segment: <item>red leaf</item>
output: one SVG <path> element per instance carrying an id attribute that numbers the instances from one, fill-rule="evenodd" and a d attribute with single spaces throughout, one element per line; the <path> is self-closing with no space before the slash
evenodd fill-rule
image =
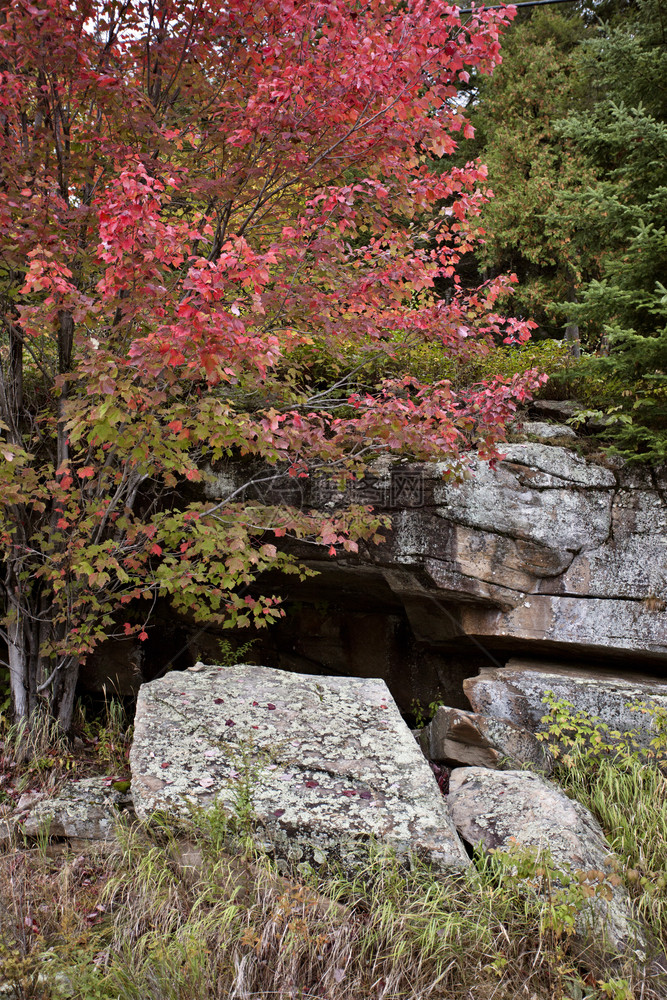
<path id="1" fill-rule="evenodd" d="M 92 478 L 95 474 L 95 469 L 91 466 L 87 466 L 77 470 L 77 474 L 81 479 Z"/>
<path id="2" fill-rule="evenodd" d="M 276 708 L 276 706 L 274 704 L 270 703 L 267 705 L 267 709 L 270 710 L 275 710 Z"/>

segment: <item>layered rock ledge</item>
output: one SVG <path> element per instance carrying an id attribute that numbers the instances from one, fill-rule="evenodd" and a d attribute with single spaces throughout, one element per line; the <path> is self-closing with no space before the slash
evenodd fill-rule
<path id="1" fill-rule="evenodd" d="M 667 471 L 602 465 L 563 447 L 535 442 L 506 444 L 504 459 L 496 464 L 474 460 L 470 478 L 456 485 L 443 479 L 447 465 L 398 465 L 379 460 L 369 471 L 367 501 L 392 513 L 392 529 L 384 545 L 369 548 L 361 559 L 307 560 L 321 572 L 322 586 L 333 573 L 341 586 L 364 588 L 373 569 L 404 608 L 417 640 L 431 644 L 452 644 L 464 637 L 501 649 L 539 651 L 553 657 L 554 651 L 603 656 L 630 654 L 667 664 Z M 304 499 L 317 504 L 317 484 L 312 484 L 313 496 Z M 343 495 L 331 496 L 329 506 L 341 501 Z"/>

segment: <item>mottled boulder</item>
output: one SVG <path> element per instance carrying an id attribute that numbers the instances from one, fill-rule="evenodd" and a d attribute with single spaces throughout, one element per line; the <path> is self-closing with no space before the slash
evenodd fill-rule
<path id="1" fill-rule="evenodd" d="M 111 840 L 119 813 L 131 809 L 132 802 L 130 794 L 116 791 L 105 778 L 91 778 L 67 784 L 55 797 L 41 799 L 32 807 L 21 828 L 26 836 L 37 837 L 41 832 L 57 838 L 72 838 L 99 841 Z"/>
<path id="2" fill-rule="evenodd" d="M 550 754 L 534 734 L 523 727 L 505 720 L 443 706 L 439 708 L 430 723 L 422 731 L 419 738 L 421 748 L 427 758 L 438 763 L 478 766 L 503 769 L 529 764 L 546 773 L 551 773 L 553 763 Z"/>
<path id="3" fill-rule="evenodd" d="M 587 409 L 584 404 L 575 400 L 534 400 L 530 405 L 530 411 L 541 419 L 548 419 L 557 420 L 563 422 L 573 417 L 581 410 Z"/>
<path id="4" fill-rule="evenodd" d="M 588 874 L 590 888 L 604 889 L 604 895 L 596 893 L 584 904 L 578 929 L 582 936 L 599 946 L 602 932 L 612 950 L 621 952 L 631 946 L 643 953 L 645 946 L 643 934 L 633 917 L 629 896 L 617 875 L 619 863 L 611 850 L 597 821 L 585 807 L 569 798 L 556 785 L 529 771 L 495 771 L 477 767 L 453 770 L 450 779 L 449 805 L 456 828 L 464 839 L 473 846 L 481 845 L 485 850 L 531 848 L 549 852 L 554 866 L 564 872 Z"/>
<path id="5" fill-rule="evenodd" d="M 274 848 L 278 856 L 298 862 L 317 863 L 330 856 L 349 866 L 372 837 L 403 853 L 411 851 L 442 869 L 463 869 L 470 863 L 430 769 L 383 682 L 371 679 L 299 675 L 259 666 L 199 667 L 169 675 L 142 686 L 138 701 L 131 758 L 133 798 L 137 815 L 147 821 L 156 810 L 183 813 L 192 805 L 209 806 L 217 799 L 232 816 L 238 808 L 240 794 L 251 800 L 260 839 Z"/>
<path id="6" fill-rule="evenodd" d="M 505 668 L 483 668 L 478 676 L 464 680 L 464 691 L 474 711 L 510 721 L 535 732 L 541 728 L 540 721 L 548 709 L 543 700 L 546 691 L 552 691 L 556 699 L 570 701 L 577 710 L 599 718 L 611 728 L 625 732 L 636 729 L 640 742 L 647 744 L 655 732 L 655 723 L 650 715 L 633 709 L 632 705 L 642 702 L 655 704 L 667 709 L 667 681 L 657 678 L 604 670 L 595 670 L 551 664 L 539 665 L 526 660 L 512 659 Z"/>

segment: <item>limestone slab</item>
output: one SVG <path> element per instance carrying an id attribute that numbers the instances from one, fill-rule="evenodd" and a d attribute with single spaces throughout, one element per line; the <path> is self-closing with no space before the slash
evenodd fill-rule
<path id="1" fill-rule="evenodd" d="M 469 862 L 432 773 L 382 680 L 293 674 L 275 669 L 251 665 L 197 667 L 190 671 L 174 672 L 142 686 L 139 695 L 131 754 L 132 788 L 136 814 L 146 821 L 158 810 L 182 814 L 194 806 L 210 807 L 216 799 L 231 816 L 238 808 L 240 791 L 247 789 L 258 825 L 258 837 L 273 846 L 279 856 L 311 864 L 331 857 L 347 865 L 363 853 L 370 838 L 386 844 L 401 854 L 412 852 L 441 869 L 464 869 Z"/>
<path id="2" fill-rule="evenodd" d="M 636 730 L 643 742 L 648 742 L 655 733 L 655 725 L 651 716 L 632 709 L 632 705 L 642 702 L 653 703 L 667 709 L 667 680 L 604 670 L 597 670 L 553 664 L 538 664 L 516 658 L 503 668 L 483 668 L 477 676 L 464 680 L 464 691 L 474 710 L 497 718 L 509 720 L 534 732 L 540 728 L 540 720 L 548 709 L 543 700 L 547 691 L 551 691 L 556 699 L 571 702 L 577 710 L 599 718 L 613 729 L 623 731 Z"/>
<path id="3" fill-rule="evenodd" d="M 112 788 L 105 778 L 91 778 L 67 784 L 58 795 L 51 798 L 43 798 L 32 807 L 22 827 L 24 834 L 35 837 L 42 833 L 55 837 L 102 841 L 112 839 L 116 821 L 120 812 L 131 808 L 131 797 Z"/>

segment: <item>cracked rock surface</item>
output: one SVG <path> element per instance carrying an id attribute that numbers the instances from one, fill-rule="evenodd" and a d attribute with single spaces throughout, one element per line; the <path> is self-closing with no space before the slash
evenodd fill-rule
<path id="1" fill-rule="evenodd" d="M 462 870 L 470 863 L 432 773 L 382 680 L 298 674 L 252 665 L 197 667 L 185 672 L 173 672 L 141 687 L 136 711 L 134 740 L 130 758 L 134 807 L 139 818 L 147 820 L 156 809 L 184 814 L 190 805 L 211 806 L 216 797 L 229 814 L 238 813 L 242 795 L 250 798 L 259 826 L 259 836 L 275 849 L 277 856 L 299 863 L 318 864 L 329 856 L 347 866 L 364 853 L 364 846 L 371 837 L 403 853 L 413 852 L 440 868 Z"/>
<path id="2" fill-rule="evenodd" d="M 396 463 L 383 456 L 369 466 L 363 501 L 391 514 L 392 525 L 383 544 L 363 549 L 358 557 L 341 553 L 335 560 L 295 542 L 295 551 L 320 574 L 318 583 L 326 590 L 366 593 L 370 582 L 380 591 L 379 583 L 404 612 L 417 643 L 451 648 L 464 636 L 499 649 L 528 650 L 549 656 L 551 650 L 619 657 L 629 653 L 667 663 L 667 469 L 634 468 L 609 459 L 605 464 L 561 444 L 527 441 L 504 445 L 504 458 L 495 465 L 473 458 L 469 477 L 460 483 L 450 482 L 447 463 Z M 315 481 L 300 481 L 300 503 L 319 509 L 358 499 L 357 494 L 336 493 L 324 504 Z M 229 465 L 207 486 L 211 497 L 222 497 L 240 488 L 241 470 Z M 569 409 L 561 404 L 544 408 L 544 415 L 564 415 Z"/>
<path id="3" fill-rule="evenodd" d="M 443 469 L 420 467 L 426 478 L 423 505 L 418 509 L 397 511 L 393 517 L 393 532 L 377 560 L 385 566 L 385 577 L 396 594 L 402 596 L 421 639 L 448 640 L 446 623 L 439 624 L 439 633 L 428 636 L 428 616 L 410 611 L 426 593 L 447 600 L 457 622 L 449 628 L 450 640 L 462 633 L 481 638 L 494 637 L 506 645 L 546 643 L 579 651 L 636 651 L 667 660 L 667 496 L 665 471 L 604 467 L 563 447 L 535 442 L 505 445 L 505 458 L 493 468 L 486 462 L 473 462 L 472 477 L 457 485 L 441 481 Z"/>

